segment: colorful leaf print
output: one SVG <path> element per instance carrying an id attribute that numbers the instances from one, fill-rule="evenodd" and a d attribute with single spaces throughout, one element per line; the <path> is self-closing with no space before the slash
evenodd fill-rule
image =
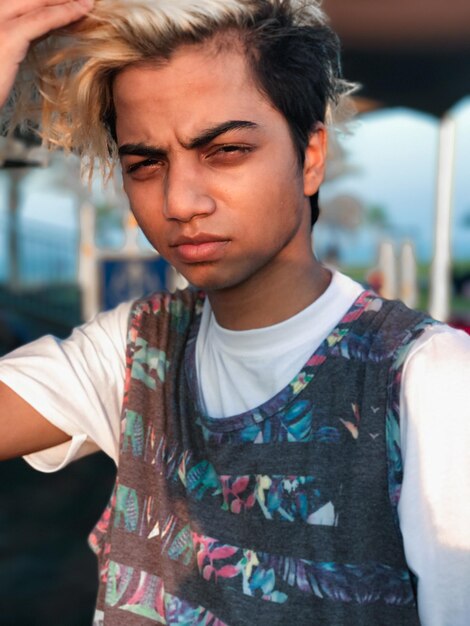
<path id="1" fill-rule="evenodd" d="M 342 532 L 332 528 L 317 529 L 311 525 L 333 526 L 350 523 L 347 514 L 358 512 L 347 490 L 364 463 L 348 464 L 360 457 L 354 453 L 366 440 L 366 452 L 372 448 L 384 455 L 384 429 L 374 444 L 370 439 L 386 417 L 390 494 L 395 508 L 401 482 L 401 461 L 396 394 L 401 377 L 398 368 L 390 385 L 392 400 L 387 413 L 382 405 L 376 419 L 368 406 L 380 403 L 382 389 L 361 402 L 361 379 L 374 380 L 375 364 L 397 353 L 402 361 L 406 352 L 396 352 L 396 332 L 385 327 L 383 340 L 379 328 L 392 306 L 377 318 L 373 313 L 382 307 L 382 301 L 368 294 L 362 296 L 288 386 L 264 405 L 228 421 L 228 426 L 197 413 L 188 399 L 186 385 L 195 383 L 194 361 L 181 376 L 178 366 L 178 387 L 173 398 L 178 411 L 173 413 L 171 381 L 166 380 L 169 366 L 165 349 L 173 359 L 183 345 L 188 355 L 195 340 L 193 310 L 179 297 L 154 298 L 139 308 L 131 323 L 124 415 L 122 427 L 122 458 L 129 482 L 135 487 L 135 477 L 148 470 L 149 480 L 138 493 L 123 485 L 118 486 L 113 519 L 120 540 L 127 529 L 129 546 L 138 549 L 150 538 L 140 559 L 153 573 L 116 564 L 112 565 L 106 600 L 114 608 L 133 614 L 135 623 L 148 619 L 176 626 L 226 626 L 207 609 L 167 593 L 155 571 L 162 572 L 181 593 L 208 595 L 215 604 L 223 600 L 228 622 L 257 620 L 257 600 L 277 604 L 312 597 L 344 603 L 342 609 L 349 620 L 347 604 L 387 604 L 399 606 L 413 605 L 412 587 L 407 571 L 372 562 L 338 563 L 301 559 L 303 541 L 310 542 L 305 554 L 337 557 L 335 539 Z M 142 388 L 159 391 L 162 383 L 171 383 L 161 393 L 170 411 L 160 419 L 160 404 L 142 416 L 139 411 L 156 397 Z M 245 545 L 261 545 L 284 552 L 284 528 L 286 541 L 294 538 L 296 558 L 247 549 Z M 160 342 L 151 317 L 156 311 L 170 330 L 172 343 Z M 369 548 L 369 523 L 356 525 L 354 538 Z M 380 542 L 371 541 L 369 554 L 380 554 Z M 327 401 L 316 401 L 331 380 Z M 341 361 L 340 368 L 329 370 L 329 359 Z M 319 384 L 307 388 L 322 367 Z M 222 540 L 201 535 L 203 531 L 220 535 Z M 378 337 L 370 332 L 369 315 Z M 110 545 L 105 543 L 98 548 L 102 554 Z M 129 372 L 139 383 L 130 385 Z M 352 485 L 352 495 L 363 493 Z M 314 608 L 328 603 L 310 602 Z M 254 609 L 247 619 L 245 607 Z M 269 615 L 280 615 L 275 606 Z M 360 437 L 360 428 L 365 428 L 365 438 Z M 225 543 L 230 538 L 241 546 Z M 265 449 L 253 450 L 255 442 Z M 237 603 L 241 595 L 252 596 Z"/>
<path id="2" fill-rule="evenodd" d="M 255 497 L 256 481 L 255 477 L 245 476 L 236 477 L 230 476 L 219 476 L 222 487 L 223 503 L 222 508 L 237 514 L 243 510 L 252 508 L 255 503 Z"/>
<path id="3" fill-rule="evenodd" d="M 287 441 L 304 441 L 309 440 L 311 434 L 312 424 L 312 416 L 311 403 L 304 400 L 300 400 L 296 402 L 286 411 L 282 417 L 282 422 L 287 432 Z"/>
<path id="4" fill-rule="evenodd" d="M 204 460 L 187 471 L 186 476 L 186 484 L 189 491 L 198 499 L 202 499 L 207 490 L 212 490 L 212 495 L 217 495 L 221 493 L 222 489 L 219 479 L 212 465 L 208 462 Z"/>
<path id="5" fill-rule="evenodd" d="M 131 582 L 133 576 L 134 570 L 131 566 L 127 567 L 111 561 L 109 565 L 109 572 L 108 581 L 106 589 L 106 603 L 114 607 L 119 602 L 126 592 Z"/>
<path id="6" fill-rule="evenodd" d="M 168 626 L 228 626 L 216 617 L 208 610 L 202 607 L 194 607 L 184 600 L 168 593 L 165 593 L 165 606 L 166 618 Z"/>
<path id="7" fill-rule="evenodd" d="M 171 324 L 175 327 L 177 332 L 183 332 L 187 328 L 189 320 L 190 315 L 190 311 L 186 303 L 179 299 L 172 298 L 169 303 L 169 310 L 171 318 Z"/>
<path id="8" fill-rule="evenodd" d="M 116 498 L 114 524 L 115 527 L 119 527 L 123 525 L 125 530 L 129 532 L 133 532 L 137 529 L 139 514 L 139 505 L 137 493 L 134 489 L 118 484 L 116 492 Z"/>
<path id="9" fill-rule="evenodd" d="M 321 443 L 327 443 L 338 444 L 340 441 L 340 434 L 338 428 L 330 426 L 323 426 L 314 431 L 314 439 Z"/>
<path id="10" fill-rule="evenodd" d="M 149 388 L 155 391 L 157 383 L 157 377 L 160 382 L 164 382 L 169 363 L 166 357 L 166 352 L 153 347 L 149 347 L 148 342 L 139 336 L 135 342 L 135 349 L 131 373 L 132 378 L 139 380 Z"/>
<path id="11" fill-rule="evenodd" d="M 184 565 L 188 565 L 191 561 L 194 555 L 194 547 L 192 539 L 192 534 L 189 525 L 186 525 L 176 536 L 171 545 L 168 551 L 168 556 L 173 560 L 181 560 Z"/>
<path id="12" fill-rule="evenodd" d="M 203 606 L 193 606 L 186 601 L 166 592 L 163 581 L 159 576 L 111 561 L 110 568 L 110 578 L 108 582 L 105 601 L 108 605 L 168 626 L 227 626 Z"/>
<path id="13" fill-rule="evenodd" d="M 143 454 L 144 436 L 143 418 L 140 414 L 130 410 L 125 410 L 125 427 L 123 435 L 122 446 L 123 452 L 127 452 L 130 446 L 132 450 L 133 457 L 139 457 Z"/>

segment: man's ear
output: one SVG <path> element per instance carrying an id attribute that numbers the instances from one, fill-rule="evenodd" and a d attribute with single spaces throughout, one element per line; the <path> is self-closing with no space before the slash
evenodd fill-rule
<path id="1" fill-rule="evenodd" d="M 305 196 L 313 196 L 318 190 L 320 185 L 323 180 L 324 176 L 327 148 L 327 132 L 324 124 L 318 123 L 309 137 L 309 141 L 305 151 L 305 158 L 303 170 L 304 192 Z"/>

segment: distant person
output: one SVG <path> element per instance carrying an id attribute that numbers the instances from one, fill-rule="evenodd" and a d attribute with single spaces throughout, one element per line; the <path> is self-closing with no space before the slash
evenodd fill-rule
<path id="1" fill-rule="evenodd" d="M 386 301 L 340 273 L 323 268 L 312 251 L 311 228 L 318 216 L 317 194 L 324 175 L 328 120 L 350 89 L 340 76 L 339 44 L 317 3 L 292 0 L 99 0 L 95 1 L 15 0 L 0 6 L 1 100 L 5 102 L 30 41 L 40 41 L 26 75 L 36 77 L 43 99 L 42 131 L 47 144 L 74 150 L 89 165 L 97 159 L 105 172 L 119 159 L 132 211 L 150 242 L 194 287 L 172 295 L 158 293 L 100 315 L 63 341 L 48 336 L 8 355 L 0 364 L 1 456 L 7 458 L 22 455 L 37 469 L 51 471 L 100 448 L 118 464 L 118 477 L 111 501 L 90 539 L 99 559 L 100 583 L 95 624 L 265 625 L 468 626 L 470 613 L 470 338 L 392 301 Z M 28 101 L 23 90 L 16 119 L 26 114 Z M 54 28 L 65 28 L 49 41 L 43 38 Z"/>

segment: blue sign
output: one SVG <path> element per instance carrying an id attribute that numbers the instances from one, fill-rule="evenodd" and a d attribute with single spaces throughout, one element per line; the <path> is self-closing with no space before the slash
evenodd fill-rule
<path id="1" fill-rule="evenodd" d="M 136 299 L 153 292 L 167 290 L 169 273 L 171 266 L 161 257 L 143 258 L 139 257 L 114 258 L 100 259 L 100 273 L 101 279 L 100 302 L 101 310 L 108 310 L 113 308 L 123 301 Z"/>

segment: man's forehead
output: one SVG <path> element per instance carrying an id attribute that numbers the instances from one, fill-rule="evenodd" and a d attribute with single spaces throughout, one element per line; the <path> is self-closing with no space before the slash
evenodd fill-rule
<path id="1" fill-rule="evenodd" d="M 227 42 L 222 46 L 211 40 L 198 44 L 184 44 L 175 49 L 168 58 L 154 58 L 137 61 L 126 66 L 115 74 L 112 86 L 114 97 L 124 101 L 129 100 L 134 102 L 140 95 L 135 89 L 129 90 L 127 86 L 131 83 L 140 89 L 145 95 L 145 88 L 159 82 L 164 90 L 179 85 L 183 87 L 189 85 L 197 91 L 199 84 L 203 90 L 212 87 L 216 90 L 219 85 L 223 89 L 236 84 L 247 89 L 256 88 L 251 68 L 241 44 L 230 47 Z"/>
<path id="2" fill-rule="evenodd" d="M 114 88 L 114 100 L 117 124 L 121 142 L 152 142 L 152 139 L 169 143 L 176 137 L 181 144 L 187 144 L 206 131 L 231 120 L 241 120 L 251 123 L 251 129 L 256 124 L 261 127 L 267 112 L 272 106 L 251 80 L 247 79 L 244 66 L 231 53 L 220 52 L 226 58 L 207 59 L 201 57 L 200 50 L 188 46 L 180 55 L 162 64 L 141 64 L 127 67 L 116 78 Z"/>
<path id="3" fill-rule="evenodd" d="M 246 50 L 239 38 L 233 36 L 228 39 L 218 34 L 201 42 L 191 43 L 182 43 L 177 46 L 170 52 L 164 56 L 152 56 L 131 62 L 118 71 L 116 75 L 118 76 L 129 71 L 140 70 L 154 70 L 166 68 L 170 66 L 174 66 L 183 60 L 187 61 L 190 58 L 198 59 L 197 63 L 199 64 L 203 61 L 202 68 L 221 59 L 222 63 L 226 63 L 227 56 L 240 61 L 243 66 L 247 67 L 247 57 Z M 234 42 L 232 46 L 230 42 Z"/>

